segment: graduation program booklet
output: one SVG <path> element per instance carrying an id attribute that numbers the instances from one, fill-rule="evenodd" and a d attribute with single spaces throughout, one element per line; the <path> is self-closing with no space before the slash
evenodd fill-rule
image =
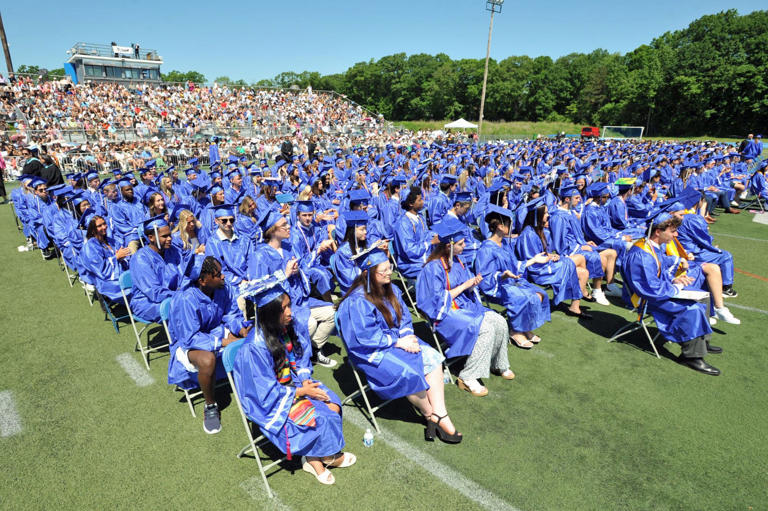
<path id="1" fill-rule="evenodd" d="M 705 291 L 682 289 L 674 298 L 678 299 L 682 299 L 691 300 L 699 302 L 709 302 L 710 293 Z"/>

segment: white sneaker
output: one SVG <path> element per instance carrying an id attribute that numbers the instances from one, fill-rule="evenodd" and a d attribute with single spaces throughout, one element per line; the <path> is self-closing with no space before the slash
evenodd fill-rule
<path id="1" fill-rule="evenodd" d="M 715 317 L 726 322 L 726 323 L 738 325 L 741 324 L 741 321 L 733 315 L 727 307 L 723 306 L 721 309 L 715 308 Z"/>
<path id="2" fill-rule="evenodd" d="M 746 199 L 748 194 L 746 190 L 742 192 L 739 197 L 741 199 Z"/>
<path id="3" fill-rule="evenodd" d="M 603 287 L 606 296 L 621 297 L 622 295 L 622 289 L 615 283 L 613 282 Z"/>
<path id="4" fill-rule="evenodd" d="M 716 317 L 712 316 L 709 317 L 709 322 L 710 326 L 714 326 L 717 324 L 717 320 Z"/>
<path id="5" fill-rule="evenodd" d="M 602 289 L 594 289 L 592 293 L 592 296 L 598 304 L 602 305 L 607 306 L 611 305 L 609 301 L 607 299 Z"/>
<path id="6" fill-rule="evenodd" d="M 738 207 L 739 206 L 738 202 L 734 201 L 731 201 L 731 206 L 736 207 Z"/>

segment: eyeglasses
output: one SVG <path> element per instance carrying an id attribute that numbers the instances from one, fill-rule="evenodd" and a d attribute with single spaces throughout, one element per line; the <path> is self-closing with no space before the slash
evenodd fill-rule
<path id="1" fill-rule="evenodd" d="M 392 265 L 390 264 L 388 264 L 386 268 L 385 266 L 385 269 L 381 271 L 375 271 L 375 273 L 380 275 L 385 276 L 392 273 L 393 271 Z"/>
<path id="2" fill-rule="evenodd" d="M 230 223 L 234 223 L 234 218 L 219 218 L 219 221 L 222 223 L 226 224 Z"/>

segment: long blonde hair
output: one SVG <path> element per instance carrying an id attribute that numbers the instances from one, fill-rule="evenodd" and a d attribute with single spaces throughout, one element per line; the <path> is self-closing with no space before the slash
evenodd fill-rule
<path id="1" fill-rule="evenodd" d="M 182 241 L 183 247 L 186 251 L 192 249 L 189 239 L 189 235 L 187 231 L 187 227 L 192 218 L 194 219 L 195 225 L 198 230 L 202 227 L 202 223 L 194 217 L 194 213 L 190 210 L 184 209 L 179 214 L 179 221 L 173 232 L 179 232 L 179 237 Z"/>

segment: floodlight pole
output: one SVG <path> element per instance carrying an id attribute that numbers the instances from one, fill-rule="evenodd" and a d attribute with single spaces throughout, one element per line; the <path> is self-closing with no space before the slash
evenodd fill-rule
<path id="1" fill-rule="evenodd" d="M 487 81 L 490 50 L 493 26 L 494 14 L 501 11 L 504 0 L 488 0 L 486 3 L 486 10 L 491 12 L 486 55 L 485 62 L 483 83 L 481 95 L 481 101 L 478 128 L 478 143 L 482 129 Z"/>
<path id="2" fill-rule="evenodd" d="M 0 15 L 0 40 L 1 38 L 4 53 L 9 76 L 13 75 L 13 67 L 11 59 L 11 55 L 7 41 L 1 14 Z"/>

